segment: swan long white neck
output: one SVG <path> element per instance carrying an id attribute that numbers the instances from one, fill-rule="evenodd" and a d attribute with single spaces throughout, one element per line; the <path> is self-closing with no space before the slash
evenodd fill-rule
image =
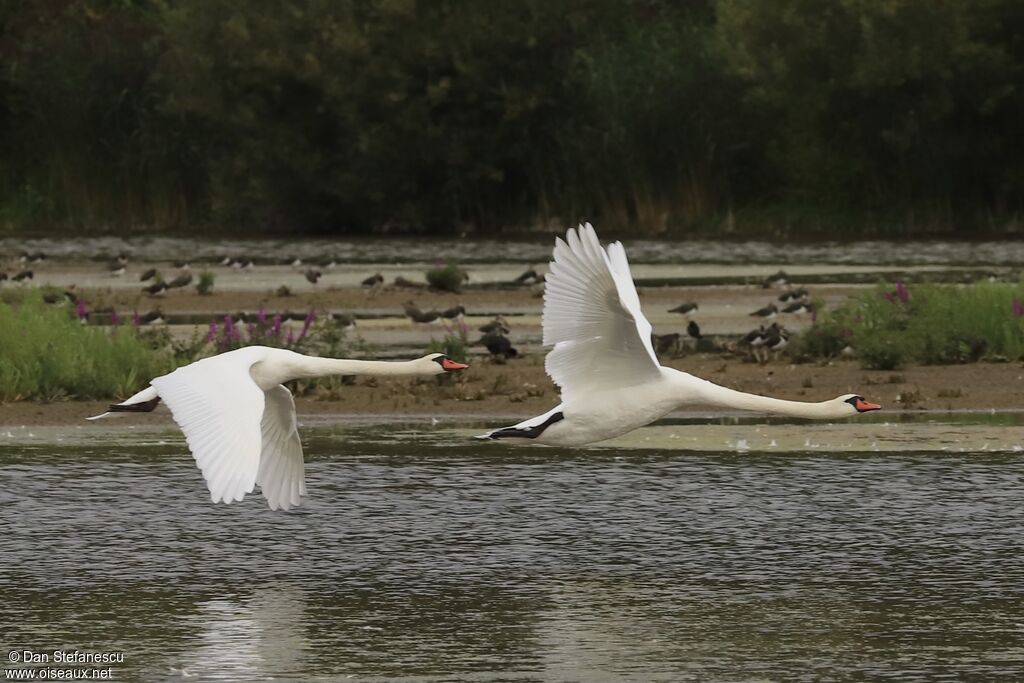
<path id="1" fill-rule="evenodd" d="M 252 367 L 251 373 L 258 386 L 264 390 L 288 381 L 298 379 L 342 375 L 411 376 L 428 374 L 432 367 L 421 359 L 409 361 L 371 361 L 314 357 L 284 350 L 274 349 L 269 355 Z"/>
<path id="2" fill-rule="evenodd" d="M 804 402 L 779 399 L 737 391 L 679 371 L 675 381 L 686 396 L 680 399 L 686 403 L 699 403 L 719 407 L 813 419 L 825 419 L 843 417 L 843 413 L 834 400 L 819 402 Z"/>
<path id="3" fill-rule="evenodd" d="M 422 365 L 412 361 L 371 361 L 300 356 L 301 362 L 295 364 L 291 369 L 297 373 L 293 379 L 338 375 L 387 375 L 404 376 L 422 374 Z"/>

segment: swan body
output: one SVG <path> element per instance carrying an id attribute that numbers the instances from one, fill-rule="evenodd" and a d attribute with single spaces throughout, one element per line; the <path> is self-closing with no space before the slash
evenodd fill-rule
<path id="1" fill-rule="evenodd" d="M 460 370 L 468 367 L 437 353 L 406 362 L 367 361 L 311 357 L 288 350 L 259 346 L 249 346 L 200 360 L 151 380 L 149 386 L 120 404 L 111 405 L 108 412 L 88 419 L 95 420 L 121 412 L 149 412 L 162 400 L 170 408 L 207 483 L 213 503 L 239 501 L 258 484 L 271 509 L 287 509 L 301 504 L 301 498 L 306 495 L 302 449 L 297 429 L 294 399 L 283 383 L 295 379 L 337 375 L 425 376 Z"/>
<path id="2" fill-rule="evenodd" d="M 624 249 L 619 241 L 603 249 L 590 223 L 568 231 L 565 240 L 557 238 L 547 279 L 543 316 L 543 344 L 553 347 L 544 361 L 547 373 L 561 389 L 562 403 L 543 415 L 478 436 L 482 439 L 507 439 L 515 443 L 578 446 L 612 438 L 643 426 L 683 406 L 698 405 L 763 412 L 813 419 L 839 419 L 881 408 L 852 393 L 826 401 L 809 403 L 777 399 L 735 391 L 675 369 L 660 366 L 651 344 L 651 326 L 641 310 Z"/>

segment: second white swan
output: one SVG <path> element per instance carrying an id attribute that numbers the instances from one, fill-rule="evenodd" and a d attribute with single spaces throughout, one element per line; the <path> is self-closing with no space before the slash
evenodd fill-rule
<path id="1" fill-rule="evenodd" d="M 547 278 L 543 312 L 543 345 L 552 347 L 545 360 L 546 371 L 561 390 L 562 403 L 546 413 L 505 428 L 490 431 L 476 438 L 551 445 L 578 446 L 612 438 L 647 424 L 685 405 L 701 405 L 819 419 L 841 419 L 881 408 L 856 394 L 847 394 L 823 402 L 797 402 L 738 392 L 672 368 L 660 366 L 651 344 L 652 327 L 642 312 L 623 246 L 618 241 L 603 249 L 591 224 L 568 230 L 565 241 L 557 237 Z"/>
<path id="2" fill-rule="evenodd" d="M 427 376 L 462 370 L 469 367 L 437 352 L 406 362 L 367 361 L 313 357 L 282 349 L 251 345 L 197 361 L 151 380 L 149 386 L 121 403 L 110 406 L 106 413 L 88 419 L 95 420 L 121 412 L 151 412 L 163 399 L 181 429 L 215 503 L 239 501 L 258 484 L 271 509 L 297 507 L 306 493 L 302 447 L 297 428 L 294 399 L 283 383 L 295 379 L 337 375 Z"/>

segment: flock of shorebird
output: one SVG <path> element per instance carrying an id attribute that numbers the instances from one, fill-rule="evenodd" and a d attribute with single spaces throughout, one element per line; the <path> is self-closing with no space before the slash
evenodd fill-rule
<path id="1" fill-rule="evenodd" d="M 737 342 L 756 362 L 767 362 L 773 353 L 776 359 L 789 344 L 790 332 L 775 319 L 780 315 L 800 316 L 816 314 L 807 288 L 791 286 L 789 276 L 781 270 L 763 279 L 762 285 L 764 289 L 783 288 L 782 292 L 765 306 L 750 313 L 758 322 L 758 327 L 741 336 Z M 662 334 L 651 333 L 652 346 L 659 355 L 678 354 L 683 350 L 686 339 L 691 339 L 696 350 L 714 350 L 715 346 L 709 340 L 696 319 L 700 310 L 698 302 L 688 301 L 667 310 L 684 317 L 687 323 L 685 331 Z M 159 297 L 170 291 L 187 287 L 193 282 L 190 260 L 175 260 L 170 264 L 178 273 L 170 279 L 164 279 L 159 269 L 150 266 L 140 273 L 141 292 L 153 297 Z M 511 329 L 506 319 L 500 317 L 479 328 L 482 336 L 473 344 L 485 347 L 494 359 L 505 360 L 520 355 L 508 337 Z M 410 300 L 403 304 L 404 314 L 413 324 L 445 324 L 463 320 L 467 310 L 461 304 L 441 310 L 423 310 Z M 303 269 L 304 278 L 315 287 L 326 270 L 336 267 L 340 262 L 337 257 L 330 256 L 310 261 L 290 256 L 273 263 Z M 256 267 L 255 260 L 246 256 L 221 255 L 205 261 L 209 265 L 249 271 Z M 531 286 L 538 295 L 543 292 L 545 275 L 532 265 L 508 284 L 519 286 Z M 128 269 L 129 255 L 123 251 L 107 263 L 107 271 L 111 277 L 123 277 Z M 23 265 L 40 264 L 47 260 L 46 253 L 22 251 L 14 262 Z M 0 270 L 0 281 L 9 280 L 23 283 L 34 278 L 32 269 L 23 269 L 11 275 Z M 360 281 L 363 288 L 375 292 L 384 286 L 385 278 L 378 272 Z M 136 317 L 136 324 L 159 324 L 165 321 L 163 315 L 158 309 Z M 51 292 L 44 296 L 49 303 L 76 302 L 77 298 L 73 290 L 64 290 L 63 296 Z M 426 286 L 400 277 L 395 280 L 395 286 L 418 288 Z M 355 325 L 354 317 L 336 314 L 350 328 Z"/>
<path id="2" fill-rule="evenodd" d="M 758 362 L 767 362 L 770 353 L 780 354 L 788 344 L 791 333 L 783 326 L 774 320 L 781 314 L 795 316 L 814 315 L 815 309 L 808 291 L 805 287 L 791 287 L 786 273 L 781 270 L 762 281 L 762 288 L 784 288 L 783 292 L 765 306 L 748 314 L 758 320 L 758 326 L 741 337 L 738 344 L 750 351 L 751 356 Z M 697 350 L 701 349 L 701 341 L 705 338 L 695 318 L 700 310 L 698 302 L 689 301 L 667 310 L 681 315 L 687 320 L 686 335 L 694 340 Z M 654 334 L 652 338 L 656 350 L 660 353 L 680 350 L 682 343 L 682 333 Z"/>

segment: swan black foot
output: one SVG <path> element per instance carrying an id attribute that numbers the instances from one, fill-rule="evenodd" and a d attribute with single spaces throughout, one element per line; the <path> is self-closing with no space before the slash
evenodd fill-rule
<path id="1" fill-rule="evenodd" d="M 558 412 L 553 414 L 546 420 L 542 423 L 528 428 L 507 427 L 490 432 L 485 438 L 494 440 L 506 438 L 521 438 L 534 439 L 541 435 L 548 427 L 564 419 L 563 412 Z"/>
<path id="2" fill-rule="evenodd" d="M 126 405 L 118 404 L 113 404 L 108 407 L 108 412 L 152 412 L 157 406 L 161 399 L 157 396 L 151 400 L 133 404 Z"/>

